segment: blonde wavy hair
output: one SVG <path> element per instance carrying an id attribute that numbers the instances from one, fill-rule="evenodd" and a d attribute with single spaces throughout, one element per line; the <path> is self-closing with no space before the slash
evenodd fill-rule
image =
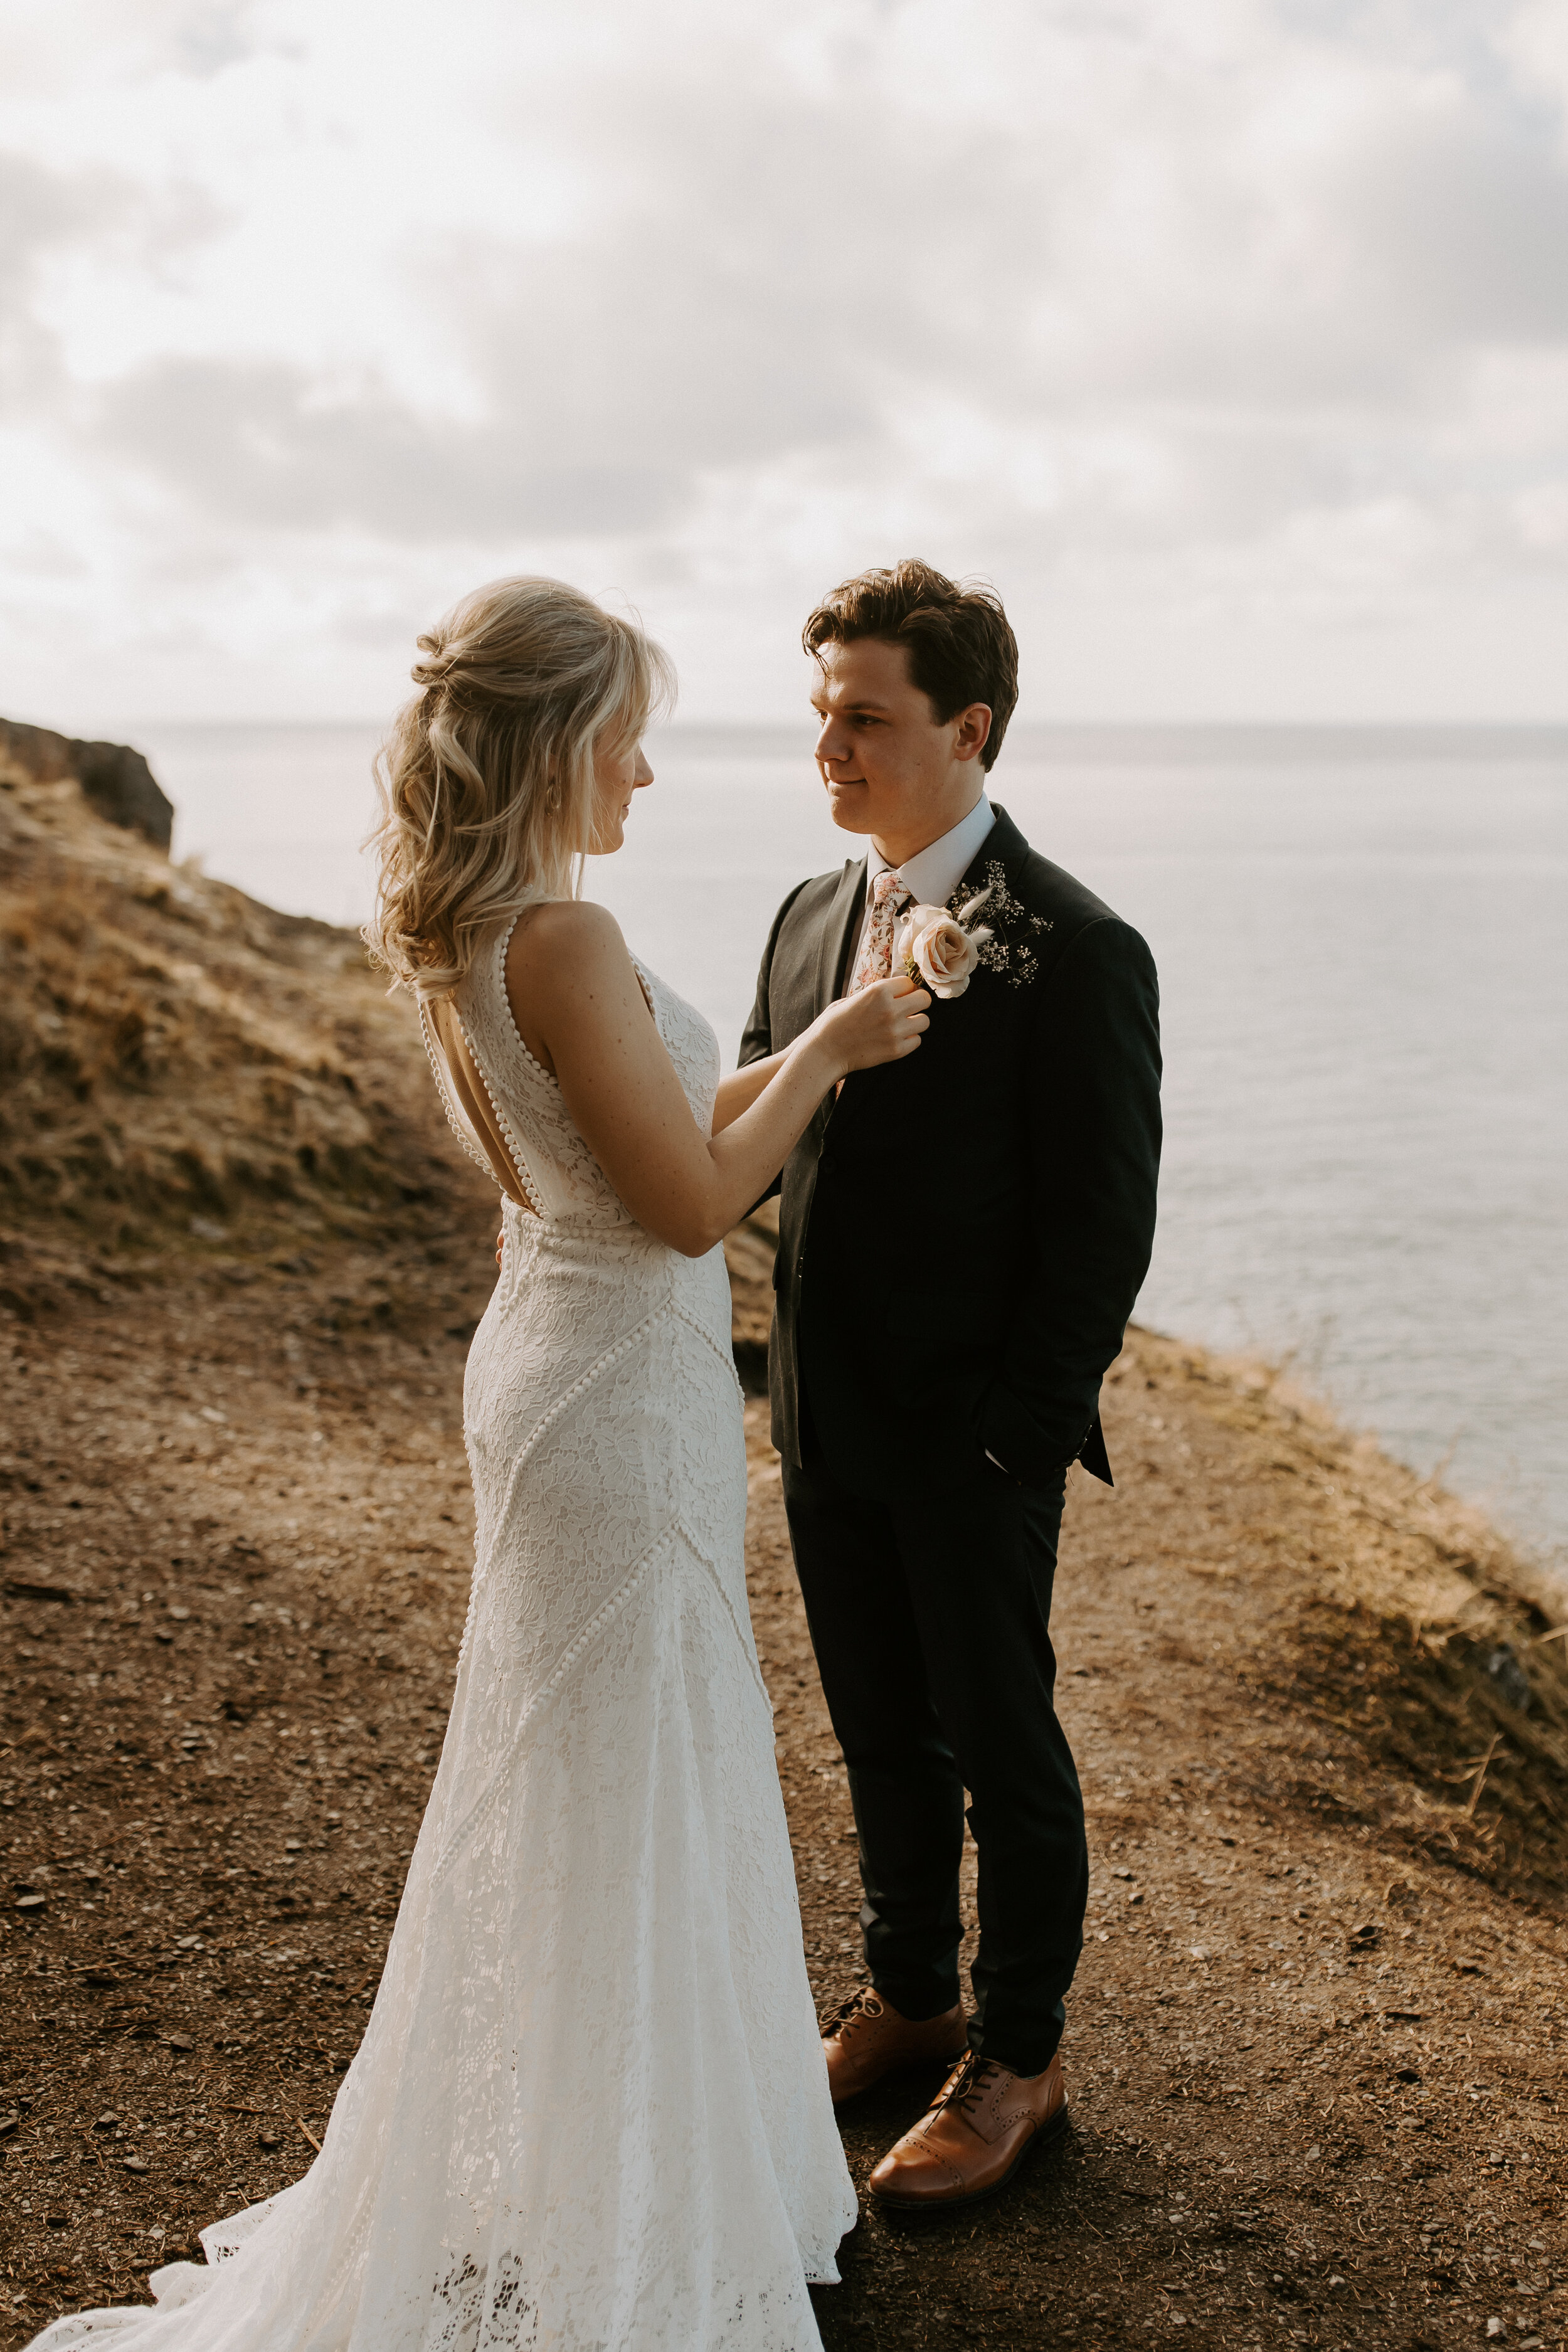
<path id="1" fill-rule="evenodd" d="M 534 903 L 576 896 L 595 826 L 595 759 L 628 751 L 657 709 L 673 701 L 674 675 L 667 656 L 638 628 L 563 582 L 523 575 L 494 583 L 468 595 L 416 644 L 423 656 L 411 672 L 419 693 L 402 708 L 374 766 L 381 815 L 368 840 L 380 859 L 375 911 L 363 934 L 374 960 L 422 997 L 446 997 L 463 981 L 484 933 Z"/>

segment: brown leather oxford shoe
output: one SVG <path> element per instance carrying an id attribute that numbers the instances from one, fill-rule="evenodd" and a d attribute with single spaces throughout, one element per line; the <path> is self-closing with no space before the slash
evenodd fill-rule
<path id="1" fill-rule="evenodd" d="M 1067 2128 L 1068 2104 L 1058 2056 L 1038 2076 L 1024 2077 L 970 2051 L 955 2068 L 925 2116 L 891 2148 L 873 2171 L 868 2184 L 872 2196 L 888 2207 L 920 2210 L 964 2206 L 994 2194 L 1010 2179 L 1028 2155 L 1059 2136 Z"/>
<path id="2" fill-rule="evenodd" d="M 923 2064 L 951 2066 L 965 2047 L 966 2020 L 961 2004 L 931 2020 L 908 2021 L 871 1988 L 868 1986 L 844 2002 L 830 2021 L 823 2042 L 833 2100 L 836 2105 L 867 2089 L 890 2074 Z"/>

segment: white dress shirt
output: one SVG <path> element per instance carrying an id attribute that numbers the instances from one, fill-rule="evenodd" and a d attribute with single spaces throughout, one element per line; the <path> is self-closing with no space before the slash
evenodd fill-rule
<path id="1" fill-rule="evenodd" d="M 914 902 L 945 907 L 994 824 L 996 815 L 984 791 L 973 808 L 951 830 L 907 859 L 897 868 Z M 873 908 L 873 891 L 879 876 L 893 868 L 873 844 L 868 844 L 866 912 L 845 972 L 844 994 L 849 992 Z"/>

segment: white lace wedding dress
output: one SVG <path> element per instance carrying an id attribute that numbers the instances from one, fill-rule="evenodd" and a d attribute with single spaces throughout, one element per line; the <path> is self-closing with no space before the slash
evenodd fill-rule
<path id="1" fill-rule="evenodd" d="M 743 1583 L 745 1460 L 722 1251 L 691 1262 L 650 1238 L 620 1204 L 510 1019 L 498 935 L 456 999 L 467 1042 L 535 1213 L 506 1202 L 503 1271 L 469 1353 L 464 1412 L 479 1513 L 475 1576 L 447 1734 L 366 2036 L 340 2090 L 320 2157 L 299 2183 L 202 2232 L 209 2264 L 172 2264 L 153 2277 L 158 2303 L 63 2317 L 37 2339 L 33 2352 L 58 2352 L 112 2328 L 118 2352 L 799 2352 L 820 2346 L 806 2282 L 836 2280 L 836 2247 L 855 2215 L 805 1971 L 792 1861 Z M 699 1123 L 709 1124 L 720 1071 L 716 1039 L 701 1016 L 645 971 L 649 1003 Z M 488 1169 L 427 1022 L 426 1035 L 454 1126 Z"/>

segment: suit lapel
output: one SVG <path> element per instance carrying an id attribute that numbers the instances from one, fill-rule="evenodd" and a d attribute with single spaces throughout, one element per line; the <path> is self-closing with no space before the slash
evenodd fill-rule
<path id="1" fill-rule="evenodd" d="M 1028 845 L 1015 823 L 999 804 L 993 803 L 996 821 L 981 845 L 952 897 L 956 898 L 967 898 L 984 887 L 987 867 L 999 861 L 1006 870 L 1015 866 L 1028 852 Z M 975 919 L 982 922 L 985 921 L 985 910 L 982 908 Z"/>
<path id="2" fill-rule="evenodd" d="M 820 931 L 812 1015 L 813 1019 L 836 1000 L 842 985 L 847 961 L 865 908 L 867 859 L 847 865 L 824 915 Z M 997 820 L 970 864 L 960 887 L 966 896 L 984 886 L 987 866 L 999 861 L 1007 869 L 1028 854 L 1028 844 L 1004 809 L 994 804 Z"/>
<path id="3" fill-rule="evenodd" d="M 847 864 L 826 910 L 821 929 L 813 1013 L 815 1019 L 837 999 L 848 951 L 864 908 L 867 860 Z"/>

